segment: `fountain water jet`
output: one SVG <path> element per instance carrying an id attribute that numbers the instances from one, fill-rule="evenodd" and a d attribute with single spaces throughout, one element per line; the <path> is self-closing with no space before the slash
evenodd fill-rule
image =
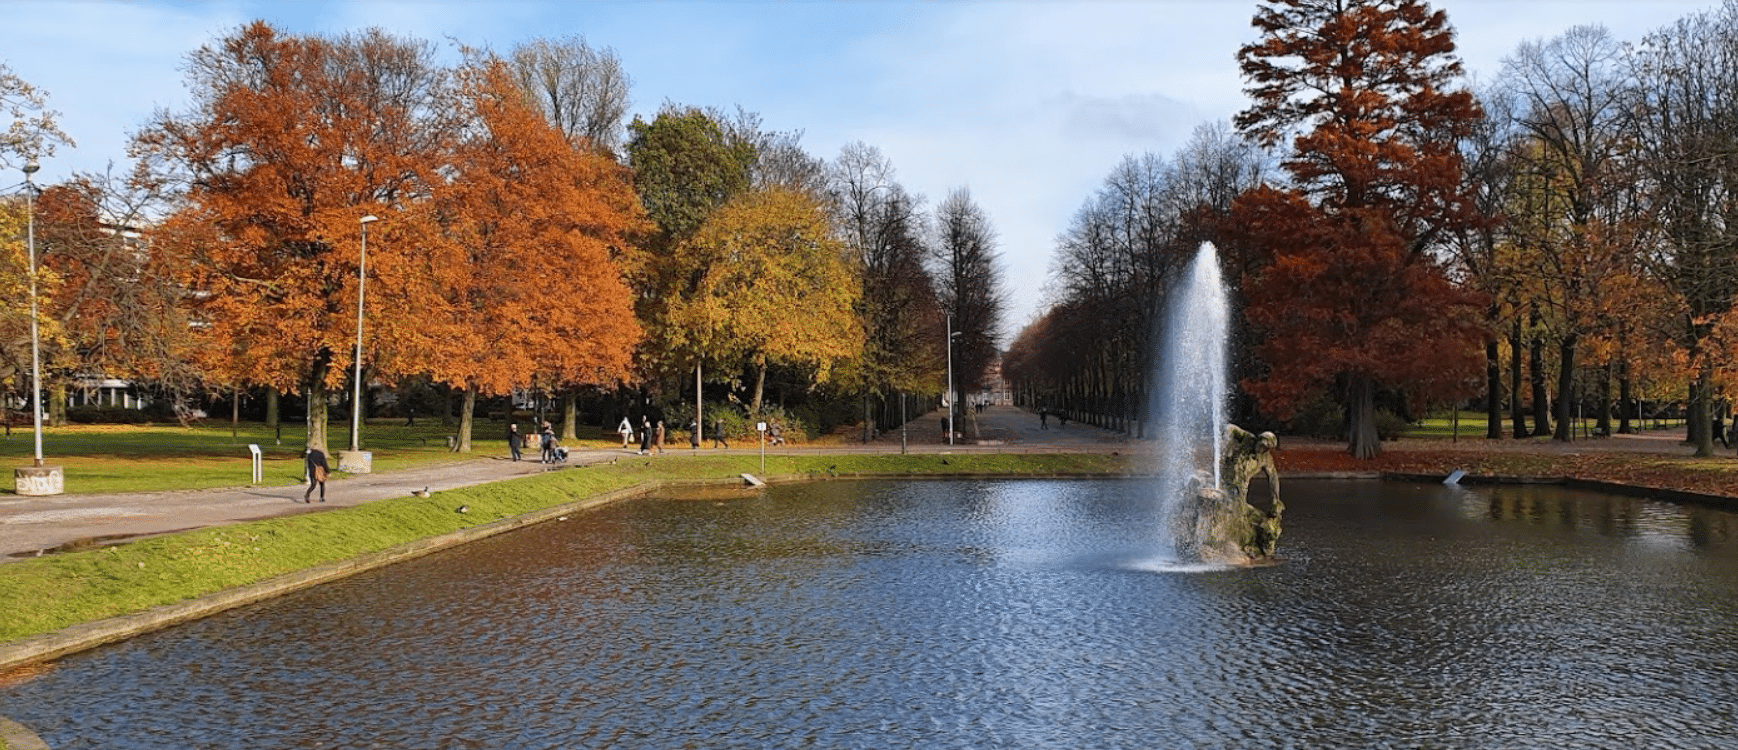
<path id="1" fill-rule="evenodd" d="M 1148 424 L 1157 425 L 1156 488 L 1169 556 L 1181 561 L 1245 562 L 1270 555 L 1279 530 L 1280 503 L 1270 450 L 1277 444 L 1269 432 L 1257 437 L 1229 424 L 1227 417 L 1228 387 L 1229 298 L 1219 270 L 1217 251 L 1211 243 L 1203 243 L 1190 267 L 1169 296 L 1154 362 Z M 1265 513 L 1244 502 L 1248 481 L 1259 471 L 1266 471 L 1274 487 L 1273 510 Z"/>

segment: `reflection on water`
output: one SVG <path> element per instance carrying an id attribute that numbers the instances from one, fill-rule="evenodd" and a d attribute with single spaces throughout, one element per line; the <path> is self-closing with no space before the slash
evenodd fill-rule
<path id="1" fill-rule="evenodd" d="M 620 504 L 86 654 L 28 683 L 0 688 L 0 711 L 40 731 L 55 748 L 798 748 L 1661 748 L 1732 747 L 1738 654 L 1738 554 L 1732 514 L 1543 488 L 1465 489 L 1373 483 L 1288 482 L 1283 562 L 1256 569 L 1177 568 L 1155 557 L 1156 513 L 1141 483 L 1117 481 L 841 482 L 785 487 L 735 498 L 649 500 Z"/>

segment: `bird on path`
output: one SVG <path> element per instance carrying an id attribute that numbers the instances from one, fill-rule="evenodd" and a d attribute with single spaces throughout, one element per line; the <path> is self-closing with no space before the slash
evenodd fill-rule
<path id="1" fill-rule="evenodd" d="M 431 494 L 429 486 L 426 486 L 419 490 L 413 490 L 412 495 L 422 498 L 428 498 Z"/>

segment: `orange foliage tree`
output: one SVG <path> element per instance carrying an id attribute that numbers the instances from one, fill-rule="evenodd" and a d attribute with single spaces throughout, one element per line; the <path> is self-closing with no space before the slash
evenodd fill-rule
<path id="1" fill-rule="evenodd" d="M 1260 342 L 1255 349 L 1268 371 L 1244 384 L 1266 409 L 1283 419 L 1312 391 L 1333 387 L 1346 409 L 1350 453 L 1368 459 L 1381 451 L 1375 421 L 1378 392 L 1437 397 L 1477 385 L 1480 300 L 1452 285 L 1435 250 L 1447 231 L 1477 220 L 1461 182 L 1461 158 L 1456 146 L 1481 116 L 1473 95 L 1455 85 L 1461 73 L 1446 15 L 1417 0 L 1267 0 L 1252 21 L 1263 37 L 1237 53 L 1253 104 L 1235 119 L 1243 133 L 1270 147 L 1290 138 L 1290 152 L 1282 165 L 1292 176 L 1296 189 L 1259 188 L 1240 197 L 1231 220 L 1263 263 L 1245 282 L 1246 314 Z"/>
<path id="2" fill-rule="evenodd" d="M 452 243 L 428 241 L 439 235 L 429 203 L 463 121 L 454 113 L 450 70 L 436 64 L 433 46 L 372 31 L 332 38 L 288 35 L 257 21 L 191 54 L 186 77 L 195 103 L 187 113 L 160 112 L 135 138 L 135 148 L 160 181 L 182 189 L 183 207 L 163 224 L 163 240 L 187 242 L 187 285 L 193 294 L 204 368 L 221 382 L 271 386 L 308 395 L 308 445 L 325 449 L 327 397 L 350 373 L 357 330 L 361 216 L 376 215 L 368 247 L 368 349 L 363 356 L 378 377 L 423 372 L 425 363 L 447 349 L 451 337 L 448 289 L 468 274 Z"/>
<path id="3" fill-rule="evenodd" d="M 431 376 L 466 389 L 460 432 L 461 450 L 470 450 L 472 413 L 477 393 L 500 395 L 531 386 L 610 385 L 628 377 L 642 331 L 633 314 L 633 297 L 622 275 L 619 255 L 630 252 L 627 235 L 646 230 L 645 217 L 623 167 L 583 142 L 575 146 L 528 104 L 502 62 L 484 59 L 462 73 L 463 100 L 473 127 L 457 153 L 454 179 L 438 193 L 443 241 L 454 244 L 463 255 L 468 280 L 447 287 L 452 319 L 439 327 L 452 331 L 440 356 L 428 362 Z"/>

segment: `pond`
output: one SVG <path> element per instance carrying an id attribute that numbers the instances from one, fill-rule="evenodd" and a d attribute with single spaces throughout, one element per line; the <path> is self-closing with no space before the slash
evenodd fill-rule
<path id="1" fill-rule="evenodd" d="M 1286 482 L 1287 527 L 1278 564 L 1250 569 L 1187 568 L 1156 559 L 1151 491 L 1135 480 L 819 482 L 752 493 L 640 500 L 610 506 L 66 659 L 41 678 L 0 690 L 0 712 L 38 731 L 53 748 L 1255 748 L 1701 748 L 1738 746 L 1738 514 L 1543 487 L 1464 488 L 1371 482 Z"/>

